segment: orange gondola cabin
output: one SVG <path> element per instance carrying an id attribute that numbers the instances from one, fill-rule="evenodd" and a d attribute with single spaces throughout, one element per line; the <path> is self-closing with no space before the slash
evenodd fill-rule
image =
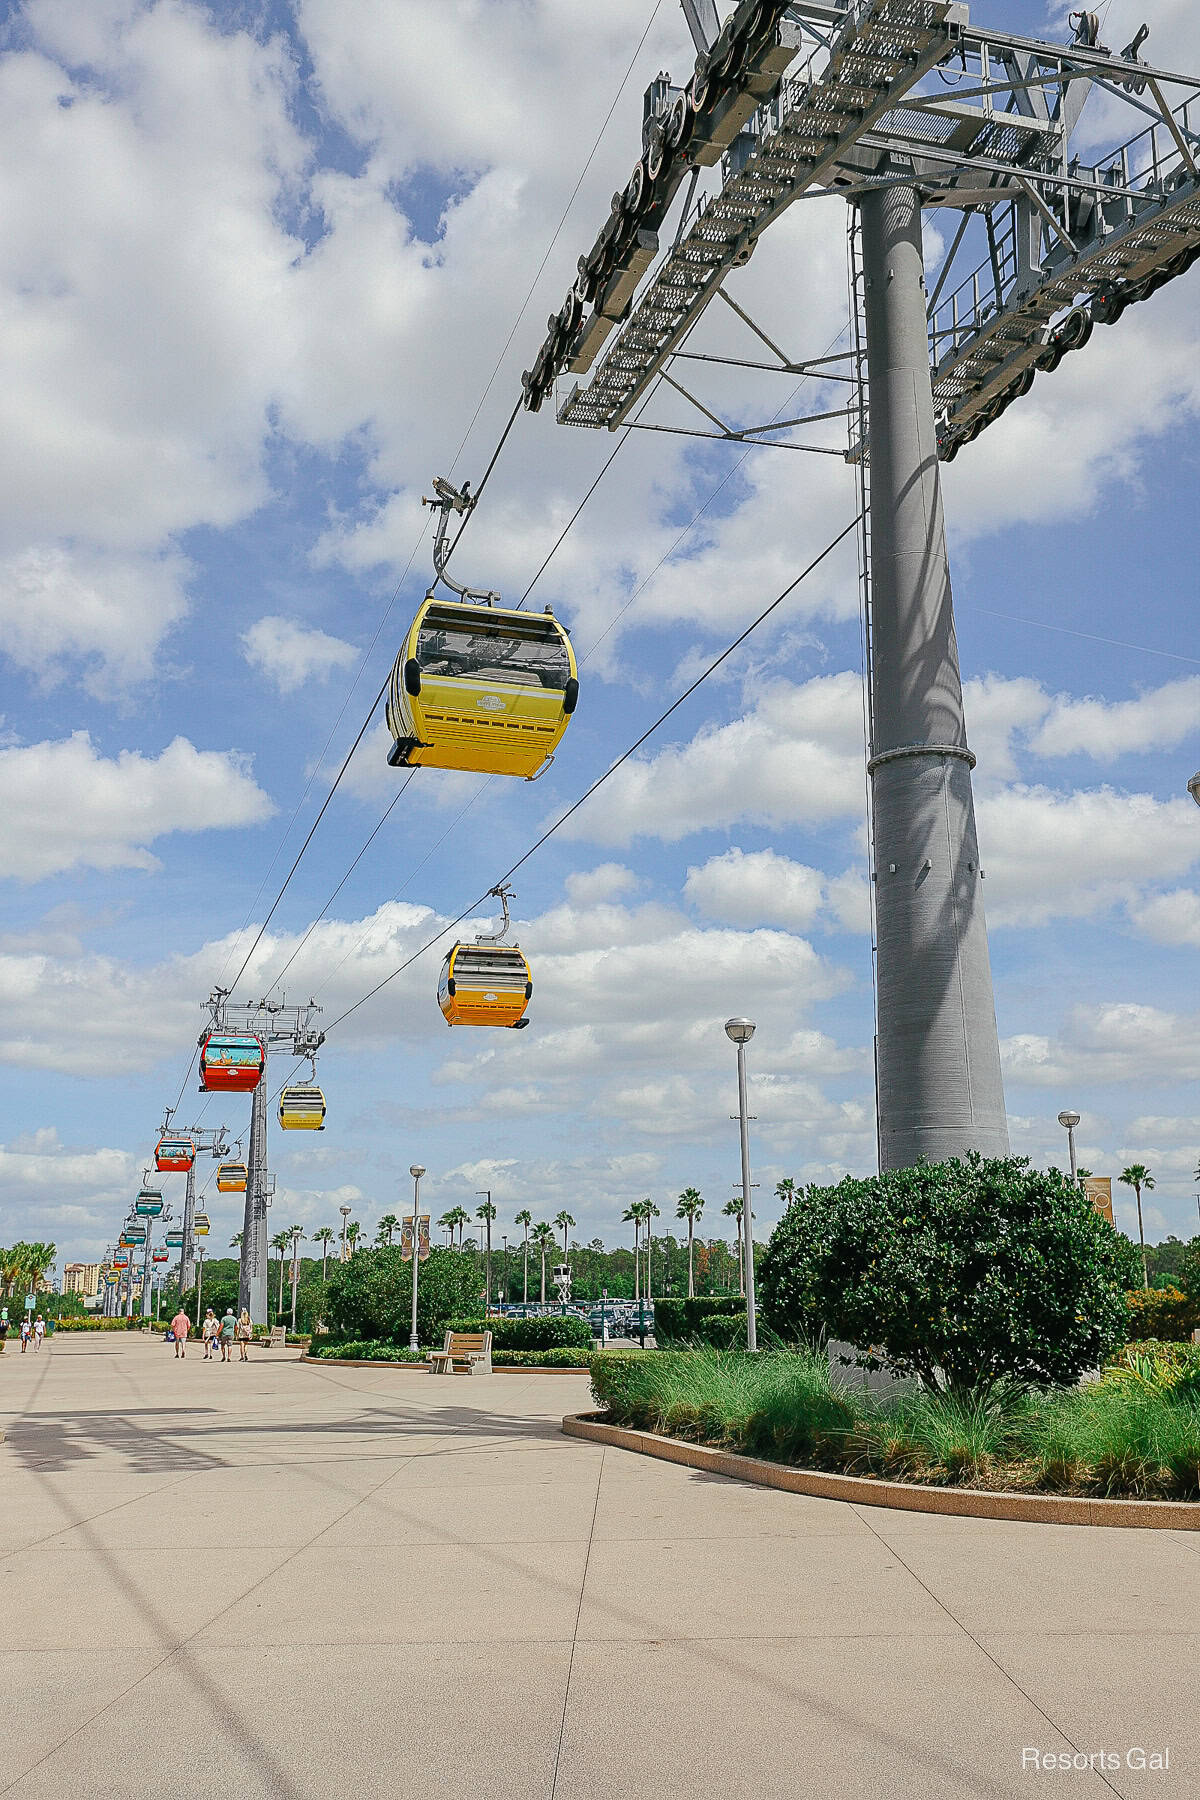
<path id="1" fill-rule="evenodd" d="M 188 1138 L 164 1136 L 158 1143 L 155 1153 L 155 1161 L 157 1172 L 188 1172 L 195 1162 L 195 1148 L 193 1142 Z"/>

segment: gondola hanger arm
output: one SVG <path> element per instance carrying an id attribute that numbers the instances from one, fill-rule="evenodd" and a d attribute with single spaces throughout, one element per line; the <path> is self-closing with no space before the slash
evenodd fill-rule
<path id="1" fill-rule="evenodd" d="M 445 572 L 452 546 L 447 546 L 446 542 L 451 512 L 469 516 L 476 503 L 476 497 L 470 493 L 470 482 L 464 482 L 461 489 L 456 489 L 446 478 L 434 477 L 434 498 L 422 497 L 422 506 L 429 506 L 438 512 L 433 547 L 435 578 L 430 594 L 440 581 L 465 601 L 480 601 L 488 605 L 498 604 L 501 595 L 493 591 L 477 590 L 458 583 Z"/>
<path id="2" fill-rule="evenodd" d="M 497 933 L 476 933 L 475 944 L 502 944 L 507 937 L 510 929 L 509 899 L 513 896 L 513 889 L 507 884 L 502 884 L 489 890 L 489 897 L 494 896 L 500 900 L 503 912 L 502 925 Z M 512 948 L 518 947 L 515 943 Z"/>

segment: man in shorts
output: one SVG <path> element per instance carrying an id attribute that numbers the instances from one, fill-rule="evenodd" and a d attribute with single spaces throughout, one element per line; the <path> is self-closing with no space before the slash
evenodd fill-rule
<path id="1" fill-rule="evenodd" d="M 181 1306 L 172 1320 L 170 1328 L 174 1338 L 176 1360 L 186 1357 L 186 1344 L 190 1329 L 190 1320 Z"/>
<path id="2" fill-rule="evenodd" d="M 233 1348 L 235 1339 L 237 1320 L 231 1305 L 226 1310 L 219 1324 L 219 1330 L 221 1350 L 221 1361 L 230 1363 L 233 1359 Z"/>

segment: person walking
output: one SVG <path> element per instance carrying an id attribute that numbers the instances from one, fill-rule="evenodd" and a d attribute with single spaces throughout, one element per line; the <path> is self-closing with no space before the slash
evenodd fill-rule
<path id="1" fill-rule="evenodd" d="M 181 1306 L 171 1322 L 170 1329 L 174 1339 L 176 1360 L 186 1357 L 186 1344 L 190 1328 L 190 1319 Z"/>
<path id="2" fill-rule="evenodd" d="M 8 1308 L 5 1306 L 0 1309 L 0 1353 L 3 1353 L 7 1337 L 9 1326 Z"/>
<path id="3" fill-rule="evenodd" d="M 236 1330 L 236 1337 L 239 1349 L 239 1361 L 244 1362 L 248 1361 L 247 1347 L 252 1338 L 253 1329 L 251 1319 L 248 1311 L 243 1309 L 237 1321 Z"/>
<path id="4" fill-rule="evenodd" d="M 35 1352 L 40 1350 L 46 1329 L 46 1322 L 39 1312 L 34 1322 L 33 1329 L 34 1344 Z"/>
<path id="5" fill-rule="evenodd" d="M 21 1354 L 26 1352 L 31 1333 L 31 1325 L 28 1312 L 22 1318 L 20 1330 L 21 1346 Z"/>
<path id="6" fill-rule="evenodd" d="M 204 1360 L 213 1360 L 213 1347 L 219 1333 L 220 1325 L 210 1307 L 206 1312 L 202 1327 L 202 1336 L 204 1348 Z"/>
<path id="7" fill-rule="evenodd" d="M 219 1331 L 221 1350 L 221 1359 L 224 1363 L 233 1361 L 232 1352 L 237 1324 L 237 1319 L 230 1305 L 219 1323 Z"/>

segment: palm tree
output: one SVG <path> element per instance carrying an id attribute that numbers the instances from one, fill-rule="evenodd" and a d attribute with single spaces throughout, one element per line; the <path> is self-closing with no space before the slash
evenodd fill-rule
<path id="1" fill-rule="evenodd" d="M 240 1249 L 243 1242 L 243 1232 L 239 1231 L 232 1236 L 230 1240 L 230 1247 Z"/>
<path id="2" fill-rule="evenodd" d="M 462 1235 L 464 1227 L 469 1223 L 469 1213 L 461 1206 L 456 1206 L 449 1209 L 438 1221 L 439 1227 L 449 1230 L 451 1246 L 454 1243 L 454 1231 L 458 1231 L 458 1248 L 462 1248 Z"/>
<path id="3" fill-rule="evenodd" d="M 321 1244 L 322 1262 L 322 1283 L 326 1281 L 329 1246 L 334 1240 L 336 1235 L 333 1229 L 326 1224 L 311 1234 L 311 1241 Z"/>
<path id="4" fill-rule="evenodd" d="M 523 1226 L 524 1234 L 524 1266 L 523 1303 L 528 1305 L 528 1273 L 530 1228 L 532 1224 L 532 1213 L 527 1209 L 523 1209 L 515 1214 L 515 1222 Z"/>
<path id="5" fill-rule="evenodd" d="M 734 1197 L 726 1203 L 722 1210 L 724 1216 L 735 1218 L 737 1230 L 737 1253 L 739 1276 L 739 1293 L 744 1296 L 745 1292 L 745 1266 L 742 1248 L 743 1202 L 742 1197 Z"/>
<path id="6" fill-rule="evenodd" d="M 282 1312 L 283 1306 L 283 1283 L 284 1259 L 288 1241 L 288 1235 L 287 1231 L 281 1231 L 270 1239 L 270 1248 L 276 1250 L 279 1256 L 279 1283 L 277 1313 L 277 1319 Z"/>
<path id="7" fill-rule="evenodd" d="M 394 1213 L 387 1213 L 380 1218 L 377 1230 L 377 1244 L 391 1246 L 394 1234 L 400 1227 L 400 1221 Z"/>
<path id="8" fill-rule="evenodd" d="M 546 1301 L 546 1260 L 549 1248 L 554 1243 L 555 1233 L 553 1225 L 543 1221 L 535 1226 L 532 1234 L 534 1242 L 540 1252 L 541 1266 L 540 1302 L 544 1305 Z"/>
<path id="9" fill-rule="evenodd" d="M 785 1212 L 794 1204 L 797 1197 L 795 1180 L 789 1176 L 781 1179 L 776 1185 L 775 1194 Z"/>
<path id="10" fill-rule="evenodd" d="M 676 1211 L 676 1217 L 687 1221 L 688 1235 L 688 1273 L 687 1298 L 694 1298 L 693 1252 L 695 1223 L 703 1211 L 704 1201 L 698 1190 L 693 1187 L 688 1187 L 679 1196 Z"/>
<path id="11" fill-rule="evenodd" d="M 487 1198 L 476 1210 L 475 1217 L 485 1223 L 486 1229 L 485 1280 L 485 1316 L 490 1316 L 491 1302 L 491 1230 L 492 1222 L 497 1216 L 497 1207 Z"/>
<path id="12" fill-rule="evenodd" d="M 1151 1192 L 1156 1184 L 1148 1167 L 1139 1163 L 1135 1163 L 1126 1168 L 1119 1176 L 1119 1181 L 1123 1184 L 1134 1188 L 1136 1199 L 1145 1291 L 1149 1289 L 1141 1197 L 1143 1189 Z"/>
<path id="13" fill-rule="evenodd" d="M 635 1304 L 639 1301 L 640 1241 L 640 1229 L 643 1216 L 640 1201 L 630 1205 L 622 1215 L 622 1222 L 634 1224 L 635 1232 L 634 1261 L 634 1287 L 633 1300 Z"/>
<path id="14" fill-rule="evenodd" d="M 652 1225 L 654 1217 L 661 1216 L 661 1210 L 647 1197 L 640 1203 L 646 1230 L 646 1267 L 645 1296 L 648 1303 L 653 1302 L 651 1261 L 652 1253 Z"/>
<path id="15" fill-rule="evenodd" d="M 293 1328 L 300 1271 L 299 1254 L 299 1245 L 305 1236 L 301 1226 L 295 1225 L 288 1229 L 287 1235 L 290 1246 L 291 1275 Z"/>
<path id="16" fill-rule="evenodd" d="M 354 1253 L 361 1231 L 361 1224 L 357 1221 L 350 1221 L 346 1229 L 346 1239 L 348 1256 Z"/>
<path id="17" fill-rule="evenodd" d="M 564 1209 L 555 1216 L 554 1224 L 563 1234 L 563 1249 L 564 1263 L 568 1257 L 568 1243 L 567 1238 L 568 1230 L 576 1225 L 575 1219 Z"/>

